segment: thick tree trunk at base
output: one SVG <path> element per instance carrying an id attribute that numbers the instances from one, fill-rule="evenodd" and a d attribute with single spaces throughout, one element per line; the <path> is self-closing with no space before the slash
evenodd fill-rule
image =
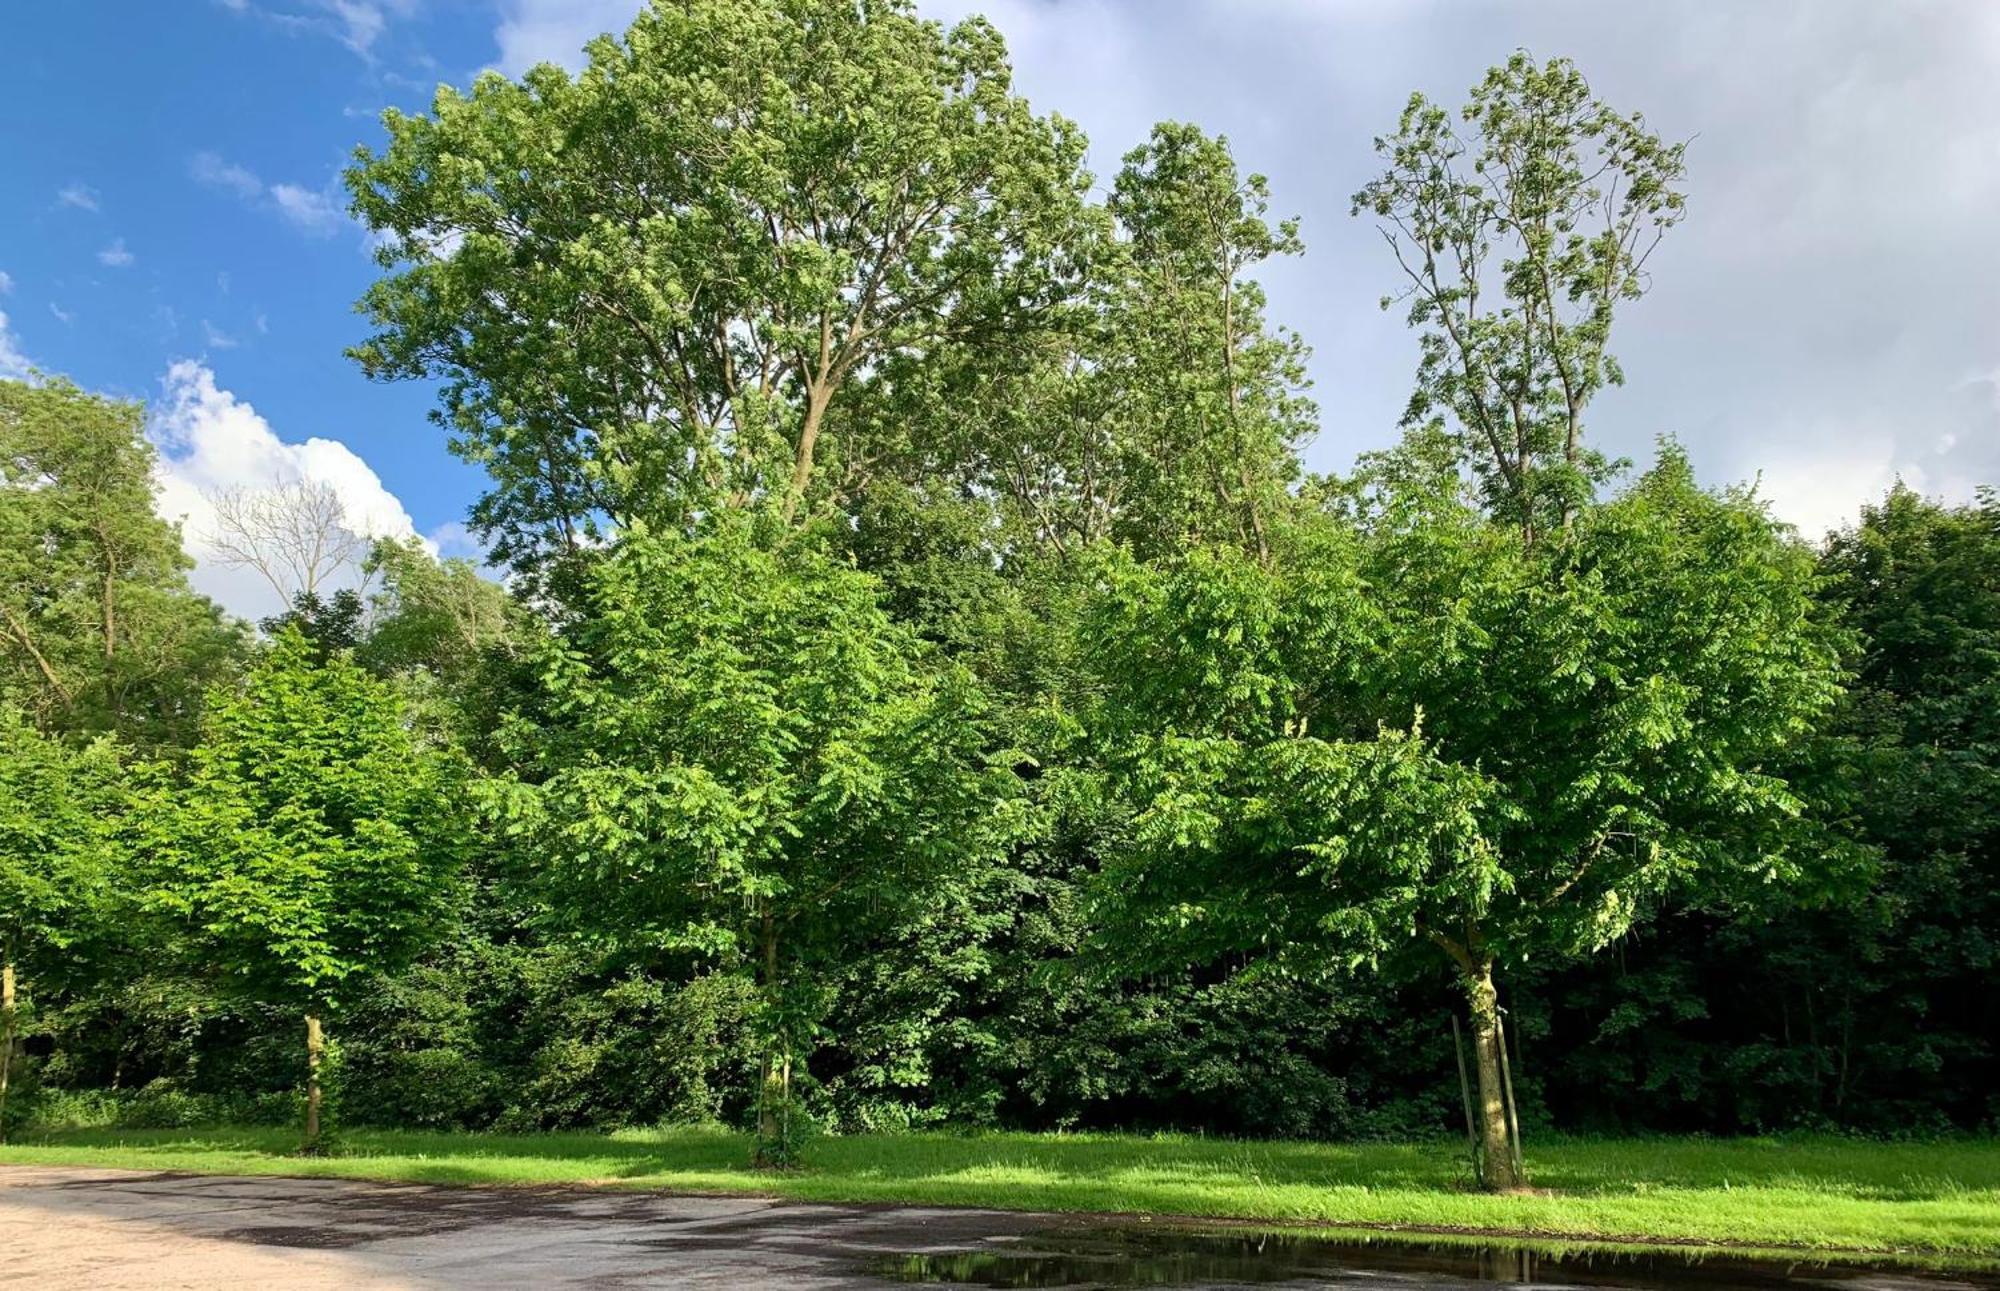
<path id="1" fill-rule="evenodd" d="M 16 982 L 14 966 L 10 956 L 0 967 L 0 1144 L 6 1141 L 6 1114 L 11 1063 L 15 1046 L 16 1020 Z"/>
<path id="2" fill-rule="evenodd" d="M 1476 1095 L 1484 1187 L 1491 1191 L 1503 1191 L 1523 1186 L 1525 1179 L 1516 1164 L 1514 1139 L 1510 1130 L 1501 1047 L 1504 1043 L 1490 959 L 1473 962 L 1466 976 L 1475 1057 Z"/>
<path id="3" fill-rule="evenodd" d="M 321 1067 L 324 1050 L 324 1041 L 320 1017 L 309 1013 L 306 1017 L 307 1082 L 304 1139 L 301 1150 L 310 1154 L 318 1149 L 321 1133 L 322 1091 L 321 1084 Z"/>

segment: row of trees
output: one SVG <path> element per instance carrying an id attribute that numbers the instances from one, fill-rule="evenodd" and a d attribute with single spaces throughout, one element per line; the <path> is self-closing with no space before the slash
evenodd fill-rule
<path id="1" fill-rule="evenodd" d="M 210 1090 L 283 1083 L 258 1033 L 272 1017 L 352 1038 L 344 1079 L 359 1114 L 432 1123 L 603 1123 L 666 1116 L 751 1117 L 767 1158 L 789 1156 L 799 1121 L 1181 1122 L 1274 1133 L 1441 1126 L 1455 1109 L 1438 1025 L 1445 981 L 1470 1020 L 1478 1097 L 1466 1111 L 1489 1187 L 1521 1183 L 1512 1076 L 1531 1119 L 1605 1116 L 1565 1091 L 1625 1089 L 1628 1122 L 1710 1097 L 1770 1022 L 1734 985 L 1767 982 L 1785 1018 L 1803 972 L 1813 1081 L 1837 1051 L 1837 1092 L 1697 1117 L 1710 1126 L 1845 1117 L 1921 1067 L 1935 1120 L 1977 1124 L 1995 1059 L 1976 982 L 1991 965 L 1996 512 L 1894 496 L 1820 550 L 1785 531 L 1748 490 L 1705 490 L 1671 442 L 1636 476 L 1592 447 L 1584 415 L 1617 376 L 1610 330 L 1682 209 L 1682 151 L 1596 99 L 1573 66 L 1512 57 L 1456 112 L 1413 98 L 1354 208 L 1382 229 L 1421 354 L 1403 438 L 1341 477 L 1301 477 L 1296 454 L 1314 424 L 1299 340 L 1266 322 L 1254 266 L 1302 246 L 1218 137 L 1162 124 L 1096 200 L 1077 129 L 1013 94 L 1001 38 L 980 20 L 945 29 L 888 0 L 656 3 L 574 77 L 549 67 L 440 94 L 348 172 L 357 210 L 383 246 L 360 363 L 378 377 L 435 379 L 450 443 L 493 477 L 472 515 L 509 580 L 384 545 L 373 603 L 307 594 L 256 643 L 187 591 L 176 536 L 152 517 L 139 413 L 58 384 L 4 386 L 7 677 L 6 954 L 36 983 L 43 1089 L 162 1075 Z M 1964 1040 L 1931 1048 L 1871 1032 L 1916 998 Z M 1694 981 L 1730 945 L 1732 989 Z"/>

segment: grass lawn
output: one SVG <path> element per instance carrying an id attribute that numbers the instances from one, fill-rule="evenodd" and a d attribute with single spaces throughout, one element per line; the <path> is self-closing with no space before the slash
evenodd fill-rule
<path id="1" fill-rule="evenodd" d="M 687 1191 L 761 1193 L 809 1201 L 893 1202 L 1500 1231 L 1568 1241 L 1636 1239 L 2000 1260 L 2000 1140 L 1883 1144 L 1829 1138 L 1549 1140 L 1532 1143 L 1528 1163 L 1539 1195 L 1492 1197 L 1467 1190 L 1462 1153 L 1447 1145 L 1348 1145 L 1106 1135 L 910 1134 L 820 1139 L 809 1146 L 804 1169 L 779 1175 L 750 1170 L 747 1137 L 712 1129 L 514 1136 L 357 1130 L 344 1133 L 338 1155 L 305 1160 L 291 1155 L 296 1133 L 281 1129 L 225 1128 L 209 1130 L 70 1130 L 0 1148 L 0 1164 L 82 1165 L 216 1173 L 333 1176 L 435 1183 L 502 1185 L 574 1184 Z"/>

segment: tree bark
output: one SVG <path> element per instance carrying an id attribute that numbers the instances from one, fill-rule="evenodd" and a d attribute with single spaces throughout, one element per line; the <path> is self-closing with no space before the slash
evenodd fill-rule
<path id="1" fill-rule="evenodd" d="M 789 1095 L 790 1059 L 780 1034 L 774 1029 L 767 1040 L 762 1062 L 762 1078 L 759 1104 L 757 1154 L 760 1160 L 782 1164 L 784 1156 L 785 1119 Z M 763 983 L 767 1007 L 774 1015 L 780 1004 L 780 989 L 777 930 L 773 916 L 767 912 L 762 919 L 760 933 Z"/>
<path id="2" fill-rule="evenodd" d="M 1463 966 L 1473 1033 L 1482 1164 L 1482 1182 L 1487 1191 L 1507 1191 L 1524 1186 L 1524 1173 L 1518 1168 L 1514 1139 L 1509 1123 L 1501 1047 L 1504 1043 L 1490 958 L 1480 957 Z"/>
<path id="3" fill-rule="evenodd" d="M 782 514 L 788 524 L 793 521 L 811 479 L 818 435 L 833 392 L 831 382 L 815 382 L 808 391 L 808 402 L 795 454 L 794 470 L 785 496 Z"/>
<path id="4" fill-rule="evenodd" d="M 321 1020 L 317 1014 L 306 1014 L 306 1028 L 307 1080 L 304 1138 L 301 1151 L 308 1154 L 316 1152 L 320 1146 L 322 1103 L 321 1068 L 324 1051 L 324 1041 Z"/>
<path id="5" fill-rule="evenodd" d="M 5 1144 L 7 1127 L 6 1112 L 11 1063 L 15 1046 L 16 1020 L 16 976 L 10 948 L 0 968 L 0 1144 Z"/>

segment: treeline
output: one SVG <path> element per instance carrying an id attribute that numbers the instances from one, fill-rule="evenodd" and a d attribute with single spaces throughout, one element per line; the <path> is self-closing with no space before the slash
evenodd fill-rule
<path id="1" fill-rule="evenodd" d="M 505 583 L 412 546 L 377 545 L 366 596 L 293 583 L 293 610 L 254 634 L 190 592 L 179 534 L 155 517 L 141 411 L 55 381 L 2 384 L 0 924 L 9 983 L 3 1124 L 292 1116 L 305 1086 L 312 1142 L 329 1103 L 349 1123 L 526 1128 L 716 1119 L 755 1126 L 767 1158 L 788 1158 L 806 1125 L 1164 1126 L 1256 1135 L 1432 1134 L 1475 1120 L 1488 1184 L 1518 1182 L 1512 1121 L 1579 1129 L 1991 1128 L 2000 1116 L 1995 973 L 2000 502 L 1947 508 L 1898 489 L 1820 543 L 1786 530 L 1749 489 L 1706 490 L 1671 441 L 1642 470 L 1604 456 L 1584 433 L 1589 404 L 1619 377 L 1609 335 L 1684 208 L 1682 150 L 1599 100 L 1570 64 L 1510 58 L 1456 111 L 1413 97 L 1354 211 L 1376 225 L 1420 354 L 1403 433 L 1341 477 L 1303 475 L 1297 453 L 1315 426 L 1300 340 L 1267 321 L 1256 266 L 1303 247 L 1220 137 L 1163 123 L 1100 190 L 1075 127 L 1014 95 L 1000 36 L 979 20 L 946 30 L 886 0 L 698 0 L 651 6 L 575 78 L 551 67 L 444 91 L 348 171 L 356 208 L 383 247 L 358 361 L 374 376 L 435 380 L 451 448 L 492 476 L 472 516 Z M 339 519 L 293 503 L 238 544 Z M 1465 1026 L 1475 1098 L 1461 1108 L 1451 1018 Z"/>

